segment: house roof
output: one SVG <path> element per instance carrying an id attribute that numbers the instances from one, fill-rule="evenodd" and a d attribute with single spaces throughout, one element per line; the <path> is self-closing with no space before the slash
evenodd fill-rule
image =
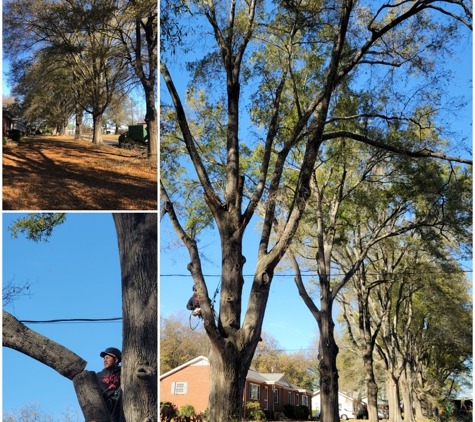
<path id="1" fill-rule="evenodd" d="M 338 391 L 338 394 L 342 396 L 349 401 L 354 400 L 354 398 L 340 391 Z M 312 397 L 314 397 L 318 395 L 320 395 L 320 390 L 315 390 L 317 391 L 313 392 Z"/>
<path id="2" fill-rule="evenodd" d="M 165 373 L 160 376 L 160 380 L 161 380 L 189 366 L 196 365 L 209 366 L 209 361 L 207 357 L 201 356 L 199 356 L 195 358 L 171 370 Z"/>
<path id="3" fill-rule="evenodd" d="M 303 388 L 297 386 L 291 383 L 283 373 L 261 373 L 253 369 L 249 369 L 246 379 L 249 381 L 252 381 L 260 383 L 264 383 L 270 385 L 274 385 L 283 387 L 301 392 L 306 392 L 311 393 L 311 392 Z M 160 376 L 160 380 L 161 380 L 189 366 L 198 365 L 209 366 L 209 361 L 207 357 L 199 356 L 165 373 Z"/>

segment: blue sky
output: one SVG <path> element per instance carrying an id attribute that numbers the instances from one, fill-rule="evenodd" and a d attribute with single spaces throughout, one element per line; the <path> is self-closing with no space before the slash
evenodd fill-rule
<path id="1" fill-rule="evenodd" d="M 122 316 L 120 267 L 117 238 L 111 213 L 68 213 L 66 222 L 58 227 L 48 243 L 36 243 L 27 240 L 20 235 L 18 239 L 12 239 L 7 229 L 11 221 L 21 214 L 3 213 L 3 281 L 15 280 L 19 283 L 26 281 L 35 283 L 31 288 L 32 296 L 22 298 L 4 309 L 21 320 L 45 320 L 67 318 L 110 318 Z M 42 410 L 58 418 L 69 406 L 80 410 L 72 382 L 48 367 L 16 351 L 3 347 L 2 365 L 3 373 L 3 411 L 8 411 L 34 401 L 39 402 Z M 103 360 L 98 354 L 107 347 L 122 347 L 122 322 L 109 323 L 35 324 L 29 327 L 73 351 L 88 362 L 86 369 L 98 372 L 103 368 Z"/>

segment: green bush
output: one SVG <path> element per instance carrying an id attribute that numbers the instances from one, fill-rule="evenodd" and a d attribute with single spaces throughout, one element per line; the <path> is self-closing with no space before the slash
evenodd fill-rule
<path id="1" fill-rule="evenodd" d="M 163 422 L 168 422 L 170 421 L 177 416 L 178 416 L 178 411 L 176 405 L 173 404 L 167 401 L 165 402 L 160 402 L 160 420 Z"/>
<path id="2" fill-rule="evenodd" d="M 307 419 L 310 414 L 309 408 L 307 406 L 303 405 L 302 406 L 287 404 L 288 405 L 284 405 L 283 409 L 284 413 L 285 416 L 291 419 Z"/>
<path id="3" fill-rule="evenodd" d="M 195 415 L 195 410 L 193 406 L 189 404 L 182 406 L 179 413 L 180 416 L 190 417 Z"/>
<path id="4" fill-rule="evenodd" d="M 246 414 L 248 419 L 254 421 L 265 421 L 267 420 L 266 416 L 264 412 L 260 407 L 260 404 L 257 402 L 250 402 L 246 403 Z"/>
<path id="5" fill-rule="evenodd" d="M 15 141 L 17 141 L 21 139 L 24 135 L 24 133 L 22 131 L 18 130 L 12 130 L 10 136 L 11 139 Z"/>

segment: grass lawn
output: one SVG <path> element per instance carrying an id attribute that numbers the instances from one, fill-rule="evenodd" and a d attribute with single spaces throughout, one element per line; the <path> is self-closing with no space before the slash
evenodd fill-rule
<path id="1" fill-rule="evenodd" d="M 3 145 L 3 210 L 157 210 L 157 164 L 150 162 L 142 152 L 138 151 L 123 150 L 111 145 L 97 146 L 86 140 L 77 141 L 67 136 L 36 136 L 23 138 L 17 145 Z"/>

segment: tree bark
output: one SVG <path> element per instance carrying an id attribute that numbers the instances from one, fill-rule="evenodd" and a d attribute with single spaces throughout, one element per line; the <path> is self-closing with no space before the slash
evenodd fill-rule
<path id="1" fill-rule="evenodd" d="M 124 417 L 127 422 L 153 422 L 158 420 L 157 382 L 158 316 L 157 223 L 157 213 L 118 213 L 113 215 L 117 232 L 120 255 L 122 284 L 123 308 L 123 357 L 121 383 L 122 383 Z"/>
<path id="2" fill-rule="evenodd" d="M 11 348 L 27 355 L 52 368 L 62 375 L 71 380 L 78 374 L 83 371 L 87 364 L 87 362 L 63 346 L 28 328 L 9 313 L 3 310 L 3 346 Z"/>
<path id="3" fill-rule="evenodd" d="M 104 143 L 102 137 L 102 113 L 98 114 L 93 114 L 93 138 L 92 143 L 98 145 L 103 145 Z"/>
<path id="4" fill-rule="evenodd" d="M 332 319 L 332 308 L 333 302 L 331 299 L 327 300 L 323 297 L 322 302 L 321 317 L 318 322 L 320 334 L 319 355 L 320 388 L 321 394 L 321 420 L 324 422 L 332 422 L 340 419 L 338 406 L 334 405 L 338 402 L 338 372 L 336 360 L 339 349 L 334 338 L 334 323 Z"/>
<path id="5" fill-rule="evenodd" d="M 386 388 L 388 397 L 389 415 L 389 420 L 392 422 L 402 422 L 402 417 L 400 405 L 400 400 L 398 380 L 394 378 L 390 372 L 388 372 L 386 378 Z"/>
<path id="6" fill-rule="evenodd" d="M 404 407 L 404 422 L 414 422 L 416 421 L 414 417 L 413 408 L 413 397 L 411 389 L 412 386 L 411 375 L 406 376 L 405 373 L 410 370 L 408 367 L 410 365 L 406 365 L 406 370 L 401 377 L 400 383 Z"/>
<path id="7" fill-rule="evenodd" d="M 368 416 L 369 422 L 376 422 L 379 420 L 378 415 L 377 403 L 378 387 L 375 379 L 373 363 L 373 354 L 374 350 L 370 345 L 366 345 L 367 350 L 363 357 L 364 362 L 365 374 L 365 381 L 367 393 L 368 407 Z"/>
<path id="8" fill-rule="evenodd" d="M 158 157 L 158 151 L 157 147 L 158 143 L 158 124 L 157 111 L 155 107 L 155 91 L 153 87 L 148 85 L 151 85 L 144 82 L 143 83 L 146 99 L 146 114 L 145 121 L 147 125 L 148 143 L 148 158 L 152 161 L 157 161 Z"/>
<path id="9" fill-rule="evenodd" d="M 239 359 L 239 352 L 238 354 L 230 344 L 230 347 L 226 347 L 224 351 L 217 351 L 213 347 L 209 356 L 210 366 L 210 378 L 209 417 L 209 421 L 240 421 L 242 413 L 242 402 L 248 366 L 242 365 Z"/>
<path id="10" fill-rule="evenodd" d="M 83 116 L 82 112 L 83 113 L 82 109 L 78 106 L 77 108 L 76 106 L 76 118 L 75 135 L 74 139 L 79 140 L 77 139 L 81 139 L 81 131 Z"/>
<path id="11" fill-rule="evenodd" d="M 95 371 L 83 371 L 73 378 L 73 382 L 77 397 L 85 418 L 87 422 L 110 422 L 110 418 Z"/>

